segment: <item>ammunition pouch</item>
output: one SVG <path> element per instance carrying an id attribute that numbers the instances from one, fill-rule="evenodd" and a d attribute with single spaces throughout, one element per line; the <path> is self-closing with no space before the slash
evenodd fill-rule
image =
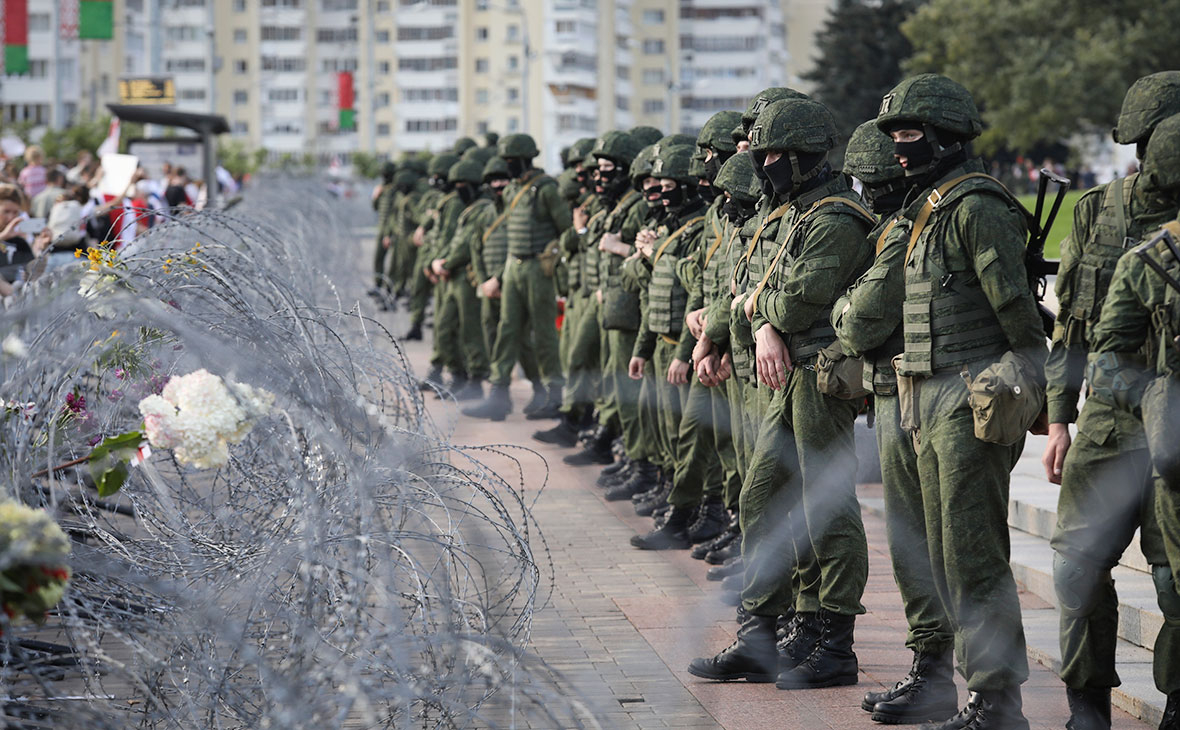
<path id="1" fill-rule="evenodd" d="M 864 374 L 865 364 L 863 359 L 851 356 L 846 353 L 838 340 L 830 345 L 819 350 L 816 363 L 817 387 L 822 394 L 844 400 L 862 399 L 872 392 L 864 388 Z"/>
<path id="2" fill-rule="evenodd" d="M 963 377 L 968 387 L 968 402 L 973 414 L 975 436 L 982 441 L 1004 445 L 1013 445 L 1022 439 L 1040 415 L 1045 403 L 1045 391 L 1037 376 L 1036 369 L 1028 359 L 1013 352 L 1006 352 L 999 361 L 988 366 L 973 379 L 964 367 Z"/>

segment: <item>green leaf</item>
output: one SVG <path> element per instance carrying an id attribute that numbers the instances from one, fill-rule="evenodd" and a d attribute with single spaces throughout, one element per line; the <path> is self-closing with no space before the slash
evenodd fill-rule
<path id="1" fill-rule="evenodd" d="M 7 592 L 20 593 L 24 590 L 4 573 L 0 573 L 0 589 Z"/>
<path id="2" fill-rule="evenodd" d="M 108 497 L 118 492 L 126 480 L 129 473 L 128 465 L 144 440 L 144 435 L 138 430 L 106 438 L 94 448 L 89 458 L 89 465 L 91 476 L 97 486 L 100 497 Z"/>
<path id="3" fill-rule="evenodd" d="M 124 461 L 119 461 L 109 468 L 104 470 L 99 474 L 94 477 L 98 490 L 99 497 L 108 497 L 118 492 L 125 482 L 128 475 L 128 464 Z"/>

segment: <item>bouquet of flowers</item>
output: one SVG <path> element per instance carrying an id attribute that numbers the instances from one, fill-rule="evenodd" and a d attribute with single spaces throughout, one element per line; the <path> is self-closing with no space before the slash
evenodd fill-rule
<path id="1" fill-rule="evenodd" d="M 46 612 L 61 600 L 70 577 L 70 570 L 67 563 L 70 551 L 68 538 L 45 510 L 35 509 L 11 500 L 0 501 L 0 606 L 10 619 L 23 616 L 37 623 L 44 622 Z"/>

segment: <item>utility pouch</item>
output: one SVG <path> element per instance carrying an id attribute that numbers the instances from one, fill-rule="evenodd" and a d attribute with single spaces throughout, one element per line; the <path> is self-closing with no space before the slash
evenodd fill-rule
<path id="1" fill-rule="evenodd" d="M 1155 377 L 1147 386 L 1142 394 L 1141 406 L 1144 428 L 1153 465 L 1168 487 L 1174 490 L 1180 490 L 1180 438 L 1177 434 L 1180 429 L 1180 379 L 1169 375 Z"/>
<path id="2" fill-rule="evenodd" d="M 913 434 L 916 444 L 920 426 L 918 399 L 920 391 L 921 379 L 897 372 L 897 394 L 899 402 L 900 418 L 900 425 L 902 429 Z M 891 360 L 896 373 L 901 365 L 903 356 L 899 354 Z"/>
<path id="3" fill-rule="evenodd" d="M 830 345 L 819 350 L 816 363 L 817 387 L 820 392 L 826 395 L 845 400 L 863 399 L 872 392 L 864 388 L 864 374 L 865 364 L 863 359 L 849 356 L 837 340 Z"/>
<path id="4" fill-rule="evenodd" d="M 603 299 L 601 311 L 603 329 L 609 330 L 618 330 L 637 331 L 640 325 L 641 317 L 639 296 L 618 286 L 613 286 L 603 290 Z"/>
<path id="5" fill-rule="evenodd" d="M 557 241 L 555 240 L 547 244 L 545 248 L 537 257 L 542 273 L 547 277 L 552 278 L 556 272 L 558 262 L 560 258 L 560 249 Z"/>
<path id="6" fill-rule="evenodd" d="M 1004 354 L 999 361 L 988 366 L 973 379 L 965 368 L 962 376 L 968 388 L 968 403 L 972 410 L 975 436 L 985 442 L 1006 445 L 1016 444 L 1025 435 L 1041 413 L 1045 400 L 1044 387 L 1038 382 L 1034 366 L 1024 357 L 1010 351 Z"/>

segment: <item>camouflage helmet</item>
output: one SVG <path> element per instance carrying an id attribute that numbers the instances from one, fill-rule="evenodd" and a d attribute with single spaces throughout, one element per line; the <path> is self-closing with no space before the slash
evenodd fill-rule
<path id="1" fill-rule="evenodd" d="M 486 147 L 470 147 L 461 156 L 460 160 L 472 160 L 480 164 L 481 166 L 487 163 L 487 161 L 496 156 L 494 149 Z"/>
<path id="2" fill-rule="evenodd" d="M 581 193 L 581 187 L 577 179 L 575 171 L 571 168 L 567 168 L 557 175 L 556 179 L 559 194 L 564 199 L 568 201 L 573 201 L 577 199 Z"/>
<path id="3" fill-rule="evenodd" d="M 894 155 L 894 144 L 891 138 L 878 128 L 874 120 L 869 120 L 858 126 L 848 141 L 844 158 L 843 172 L 857 178 L 867 185 L 876 185 L 905 177 L 905 171 Z"/>
<path id="4" fill-rule="evenodd" d="M 629 175 L 633 183 L 637 184 L 641 183 L 643 179 L 650 177 L 658 147 L 655 143 L 642 148 L 632 162 L 629 169 Z"/>
<path id="5" fill-rule="evenodd" d="M 731 138 L 734 142 L 735 150 L 739 143 L 744 141 L 748 142 L 748 137 L 746 129 L 742 124 L 738 124 L 730 133 Z"/>
<path id="6" fill-rule="evenodd" d="M 460 137 L 454 144 L 452 150 L 454 154 L 461 156 L 469 149 L 477 147 L 477 143 L 469 137 Z"/>
<path id="7" fill-rule="evenodd" d="M 507 164 L 505 160 L 498 156 L 492 156 L 485 164 L 482 171 L 482 181 L 487 182 L 490 178 L 497 177 L 509 178 L 510 176 Z"/>
<path id="8" fill-rule="evenodd" d="M 387 160 L 381 165 L 380 176 L 387 182 L 392 182 L 392 181 L 397 171 L 397 165 L 392 161 Z"/>
<path id="9" fill-rule="evenodd" d="M 498 155 L 504 158 L 521 158 L 530 160 L 537 156 L 539 152 L 534 139 L 529 135 L 521 133 L 508 134 L 499 140 L 497 148 Z"/>
<path id="10" fill-rule="evenodd" d="M 484 146 L 495 149 L 499 139 L 499 134 L 493 131 L 489 131 L 483 134 Z"/>
<path id="11" fill-rule="evenodd" d="M 482 181 L 482 174 L 483 166 L 478 162 L 474 160 L 460 160 L 454 164 L 449 168 L 447 178 L 449 182 L 454 183 L 464 182 L 473 185 L 479 185 Z"/>
<path id="12" fill-rule="evenodd" d="M 1112 131 L 1112 136 L 1115 142 L 1121 144 L 1132 144 L 1146 140 L 1161 121 L 1180 111 L 1180 71 L 1163 71 L 1143 77 L 1135 81 L 1125 95 L 1116 127 Z"/>
<path id="13" fill-rule="evenodd" d="M 416 153 L 410 152 L 403 152 L 397 162 L 399 169 L 405 169 L 413 171 L 421 175 L 427 174 L 427 161 L 423 157 Z"/>
<path id="14" fill-rule="evenodd" d="M 741 121 L 741 113 L 736 111 L 719 111 L 707 120 L 697 137 L 696 144 L 700 147 L 709 147 L 720 153 L 736 153 L 736 142 L 731 135 L 732 128 Z"/>
<path id="15" fill-rule="evenodd" d="M 591 151 L 591 155 L 596 158 L 606 158 L 618 165 L 625 167 L 629 166 L 641 148 L 628 132 L 616 131 L 608 131 L 599 138 Z"/>
<path id="16" fill-rule="evenodd" d="M 752 98 L 747 107 L 741 116 L 741 123 L 744 129 L 748 132 L 761 112 L 772 102 L 784 99 L 799 98 L 808 98 L 804 93 L 785 87 L 771 87 L 760 92 Z"/>
<path id="17" fill-rule="evenodd" d="M 722 166 L 713 185 L 743 203 L 751 203 L 756 202 L 758 196 L 751 194 L 750 182 L 755 180 L 753 169 L 754 163 L 751 155 L 747 152 L 733 154 Z"/>
<path id="18" fill-rule="evenodd" d="M 699 147 L 690 159 L 689 174 L 695 179 L 707 179 L 708 175 L 708 171 L 705 164 L 704 157 Z"/>
<path id="19" fill-rule="evenodd" d="M 413 170 L 407 169 L 400 169 L 394 174 L 392 182 L 397 187 L 411 187 L 415 183 L 419 176 Z"/>
<path id="20" fill-rule="evenodd" d="M 584 138 L 580 138 L 567 148 L 566 155 L 563 161 L 563 165 L 571 167 L 581 163 L 594 147 L 597 139 L 589 137 Z"/>
<path id="21" fill-rule="evenodd" d="M 655 143 L 663 147 L 678 145 L 688 145 L 696 147 L 696 138 L 692 135 L 677 133 L 672 133 L 661 138 Z"/>
<path id="22" fill-rule="evenodd" d="M 637 143 L 641 146 L 651 145 L 655 143 L 665 135 L 656 128 L 649 126 L 642 125 L 631 128 L 628 132 Z"/>
<path id="23" fill-rule="evenodd" d="M 671 179 L 679 183 L 695 183 L 697 179 L 690 171 L 692 157 L 696 148 L 688 145 L 671 145 L 662 146 L 654 161 L 650 176 L 660 179 Z"/>
<path id="24" fill-rule="evenodd" d="M 815 100 L 803 98 L 787 98 L 771 102 L 759 115 L 753 127 L 749 130 L 750 148 L 752 152 L 763 152 L 772 150 L 811 153 L 827 152 L 836 146 L 838 134 L 833 116 L 826 106 Z"/>
<path id="25" fill-rule="evenodd" d="M 903 125 L 917 123 L 934 127 L 971 140 L 982 132 L 982 121 L 970 92 L 960 84 L 945 76 L 928 73 L 910 77 L 902 81 L 883 97 L 876 120 L 877 127 L 886 133 Z"/>
<path id="26" fill-rule="evenodd" d="M 448 175 L 450 169 L 459 159 L 456 155 L 449 153 L 442 153 L 432 157 L 427 167 L 427 174 L 431 176 L 439 175 L 444 176 Z"/>
<path id="27" fill-rule="evenodd" d="M 1147 142 L 1142 164 L 1143 173 L 1153 188 L 1160 190 L 1173 190 L 1180 187 L 1180 114 L 1175 114 L 1158 123 Z"/>

